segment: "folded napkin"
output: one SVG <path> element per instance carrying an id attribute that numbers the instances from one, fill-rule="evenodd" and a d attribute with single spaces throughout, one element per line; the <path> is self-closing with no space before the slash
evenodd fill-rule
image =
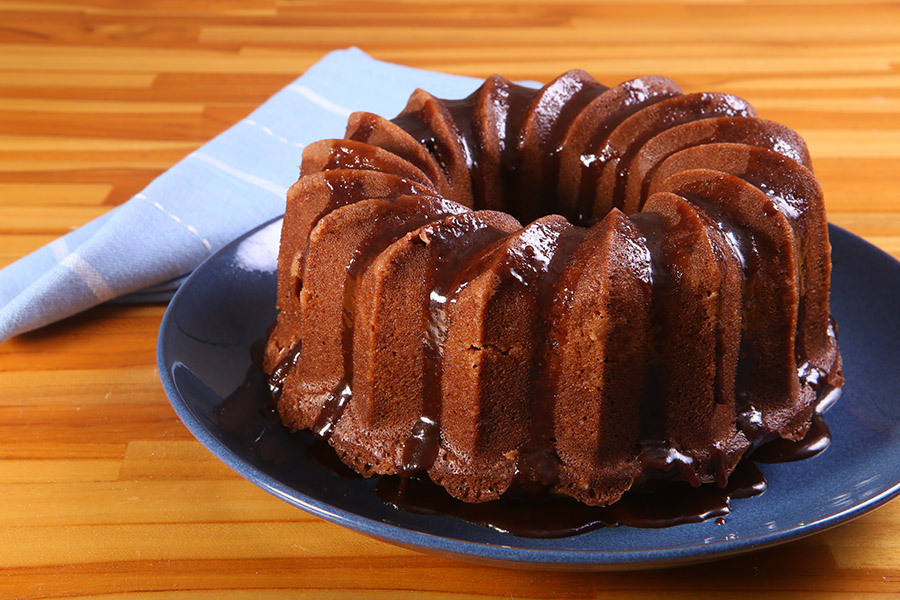
<path id="1" fill-rule="evenodd" d="M 457 98 L 470 94 L 481 82 L 475 79 L 424 71 L 378 61 L 356 48 L 332 52 L 244 119 L 176 164 L 130 200 L 97 219 L 12 264 L 0 271 L 0 342 L 113 299 L 142 302 L 166 301 L 191 271 L 220 248 L 244 232 L 284 212 L 286 189 L 296 180 L 303 146 L 319 139 L 343 137 L 348 115 L 354 111 L 367 111 L 391 117 L 403 109 L 410 94 L 419 86 L 440 97 Z"/>

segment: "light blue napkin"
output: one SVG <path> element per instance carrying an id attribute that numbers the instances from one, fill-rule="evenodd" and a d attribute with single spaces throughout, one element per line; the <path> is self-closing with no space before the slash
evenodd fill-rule
<path id="1" fill-rule="evenodd" d="M 244 119 L 176 164 L 129 201 L 79 229 L 51 243 L 0 271 L 0 342 L 113 299 L 142 302 L 166 301 L 191 271 L 228 242 L 257 225 L 284 212 L 286 189 L 296 180 L 303 146 L 319 139 L 343 137 L 348 115 L 354 111 L 369 111 L 391 118 L 403 109 L 410 94 L 418 87 L 444 98 L 462 98 L 479 86 L 480 80 L 419 70 L 378 61 L 356 48 L 332 52 Z"/>

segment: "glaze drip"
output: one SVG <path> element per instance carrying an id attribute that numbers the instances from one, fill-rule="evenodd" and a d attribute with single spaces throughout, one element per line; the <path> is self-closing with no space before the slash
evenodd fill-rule
<path id="1" fill-rule="evenodd" d="M 448 323 L 448 307 L 464 282 L 457 279 L 470 261 L 479 260 L 479 254 L 485 248 L 503 238 L 506 234 L 496 228 L 480 226 L 474 218 L 463 218 L 455 220 L 446 220 L 440 225 L 425 228 L 420 234 L 420 239 L 429 249 L 429 264 L 425 272 L 428 278 L 427 319 L 425 326 L 423 362 L 423 393 L 422 412 L 404 446 L 401 473 L 408 475 L 429 468 L 437 456 L 440 439 L 440 423 L 442 400 L 443 346 L 446 340 Z"/>
<path id="2" fill-rule="evenodd" d="M 376 493 L 383 502 L 412 513 L 449 516 L 521 537 L 534 538 L 555 538 L 573 536 L 604 527 L 627 526 L 641 528 L 659 528 L 701 522 L 708 519 L 727 516 L 731 511 L 730 500 L 761 494 L 766 488 L 765 478 L 751 463 L 733 473 L 731 483 L 724 489 L 713 487 L 692 488 L 683 484 L 650 492 L 630 491 L 616 504 L 606 507 L 592 507 L 568 498 L 550 497 L 536 502 L 528 493 L 513 493 L 491 502 L 476 504 L 465 503 L 453 498 L 442 489 L 429 481 L 418 478 L 403 482 L 393 478 L 383 478 L 376 484 Z"/>
<path id="3" fill-rule="evenodd" d="M 289 350 L 274 368 L 268 379 L 269 392 L 274 402 L 278 402 L 281 398 L 283 393 L 285 380 L 290 373 L 300 361 L 302 342 L 297 342 L 294 347 Z"/>
<path id="4" fill-rule="evenodd" d="M 649 279 L 646 283 L 650 290 L 651 303 L 650 310 L 650 330 L 648 336 L 648 354 L 645 365 L 644 383 L 641 401 L 640 422 L 640 440 L 643 445 L 662 445 L 666 439 L 665 426 L 666 420 L 664 399 L 671 383 L 671 368 L 666 351 L 665 330 L 665 307 L 672 292 L 672 280 L 669 270 L 665 267 L 663 246 L 665 238 L 664 224 L 659 214 L 642 214 L 632 215 L 631 220 L 643 237 L 644 246 L 650 264 Z"/>
<path id="5" fill-rule="evenodd" d="M 533 494 L 557 483 L 559 459 L 553 447 L 555 426 L 553 391 L 556 387 L 555 373 L 548 369 L 546 348 L 551 345 L 549 320 L 535 322 L 533 334 L 537 351 L 532 364 L 530 377 L 531 385 L 529 440 L 520 452 L 517 463 L 517 473 L 519 484 Z M 585 232 L 571 227 L 561 227 L 557 224 L 534 228 L 535 235 L 525 237 L 521 251 L 509 254 L 509 273 L 533 300 L 537 314 L 546 314 L 554 296 L 562 270 L 585 236 Z"/>
<path id="6" fill-rule="evenodd" d="M 777 440 L 761 445 L 724 481 L 718 486 L 694 486 L 691 481 L 650 481 L 626 493 L 620 502 L 607 507 L 592 507 L 564 497 L 544 495 L 537 498 L 524 486 L 513 486 L 500 500 L 478 504 L 465 503 L 454 498 L 419 474 L 410 474 L 403 478 L 384 476 L 376 483 L 375 492 L 381 501 L 401 509 L 422 514 L 452 517 L 522 537 L 547 538 L 577 535 L 601 527 L 623 526 L 654 528 L 694 523 L 727 516 L 731 511 L 731 500 L 752 497 L 763 493 L 767 487 L 765 477 L 752 462 L 775 463 L 806 459 L 825 450 L 830 443 L 830 433 L 821 411 L 817 411 L 810 432 L 799 442 Z M 291 457 L 293 444 L 286 444 L 284 435 L 276 435 L 272 428 L 279 425 L 266 392 L 266 376 L 255 365 L 248 369 L 245 381 L 223 400 L 217 412 L 224 430 L 246 441 L 248 449 L 265 462 L 281 463 Z M 343 464 L 330 446 L 319 438 L 306 446 L 305 457 L 310 465 L 333 476 L 348 479 L 361 479 L 360 475 Z M 649 451 L 658 455 L 654 459 L 674 466 L 683 460 L 689 464 L 689 457 L 676 457 L 674 451 L 659 448 Z M 834 388 L 824 386 L 819 391 L 818 406 L 828 407 L 833 403 Z"/>
<path id="7" fill-rule="evenodd" d="M 419 206 L 413 214 L 404 214 L 404 202 L 405 196 L 394 200 L 398 210 L 379 220 L 368 236 L 362 240 L 347 265 L 345 282 L 343 287 L 341 341 L 343 372 L 341 379 L 326 399 L 312 429 L 316 434 L 325 439 L 330 437 L 342 416 L 353 395 L 352 388 L 354 365 L 354 353 L 353 346 L 356 302 L 358 289 L 362 278 L 377 256 L 399 238 L 414 230 L 427 224 L 432 219 L 446 212 L 451 214 L 461 212 L 451 207 L 440 207 L 436 210 L 423 210 Z M 409 213 L 408 205 L 405 209 Z"/>

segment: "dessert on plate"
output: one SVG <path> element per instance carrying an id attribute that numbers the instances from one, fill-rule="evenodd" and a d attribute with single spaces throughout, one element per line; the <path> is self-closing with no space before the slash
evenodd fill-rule
<path id="1" fill-rule="evenodd" d="M 783 125 L 759 118 L 749 103 L 726 93 L 685 93 L 670 79 L 650 75 L 608 87 L 576 69 L 535 90 L 493 76 L 465 100 L 442 100 L 418 89 L 394 120 L 363 112 L 350 115 L 344 139 L 322 140 L 305 147 L 299 180 L 289 190 L 279 256 L 278 319 L 269 336 L 264 363 L 283 423 L 293 429 L 310 429 L 329 442 L 344 462 L 362 475 L 423 473 L 457 499 L 480 503 L 498 498 L 512 486 L 574 498 L 589 505 L 609 506 L 634 486 L 665 478 L 724 485 L 742 457 L 765 440 L 804 438 L 820 400 L 842 384 L 841 361 L 829 309 L 830 247 L 822 193 L 802 137 Z"/>

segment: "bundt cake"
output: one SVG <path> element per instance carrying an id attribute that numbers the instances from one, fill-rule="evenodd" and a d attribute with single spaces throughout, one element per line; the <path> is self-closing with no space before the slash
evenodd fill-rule
<path id="1" fill-rule="evenodd" d="M 664 77 L 640 77 L 608 89 L 583 71 L 573 70 L 537 90 L 493 76 L 465 100 L 440 100 L 419 89 L 393 121 L 370 113 L 351 114 L 344 139 L 319 141 L 304 148 L 300 179 L 289 190 L 278 265 L 277 321 L 269 336 L 264 364 L 283 424 L 327 439 L 344 462 L 364 475 L 425 473 L 456 498 L 475 503 L 497 498 L 511 487 L 573 497 L 590 505 L 609 505 L 633 485 L 668 477 L 723 485 L 741 457 L 762 440 L 803 438 L 823 392 L 842 385 L 841 363 L 829 309 L 830 249 L 822 195 L 803 138 L 785 126 L 758 118 L 748 102 L 724 93 L 685 93 Z"/>

